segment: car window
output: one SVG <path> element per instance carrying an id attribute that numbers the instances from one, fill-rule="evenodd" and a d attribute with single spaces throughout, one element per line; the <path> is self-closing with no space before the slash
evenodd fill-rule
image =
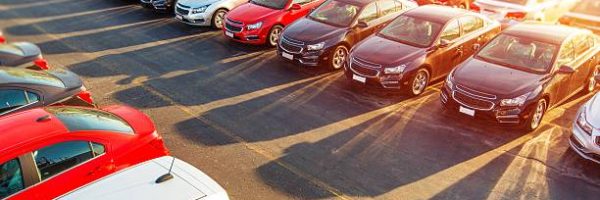
<path id="1" fill-rule="evenodd" d="M 556 45 L 552 44 L 520 37 L 514 36 L 508 34 L 504 34 L 497 37 L 483 47 L 476 56 L 476 58 L 499 65 L 524 71 L 538 73 L 546 73 L 551 67 L 558 48 Z"/>
<path id="2" fill-rule="evenodd" d="M 372 3 L 372 4 L 367 5 L 362 11 L 358 18 L 358 21 L 363 21 L 368 23 L 369 22 L 373 20 L 377 19 L 378 15 L 377 12 L 377 8 L 376 4 Z"/>
<path id="3" fill-rule="evenodd" d="M 91 145 L 92 143 L 92 150 L 94 154 L 94 156 L 98 156 L 103 154 L 105 153 L 105 149 L 104 145 L 97 143 L 92 142 Z"/>
<path id="4" fill-rule="evenodd" d="M 25 187 L 22 173 L 20 164 L 17 159 L 13 159 L 4 163 L 0 165 L 0 199 L 3 199 L 7 197 L 24 189 Z"/>
<path id="5" fill-rule="evenodd" d="M 434 22 L 405 15 L 400 15 L 381 30 L 377 35 L 385 38 L 390 40 L 419 47 L 425 47 L 431 45 L 434 41 L 439 33 L 442 25 Z"/>
<path id="6" fill-rule="evenodd" d="M 568 41 L 562 48 L 557 61 L 558 66 L 564 65 L 573 61 L 575 57 L 575 52 L 573 44 L 571 41 Z"/>
<path id="7" fill-rule="evenodd" d="M 483 20 L 480 18 L 473 16 L 468 16 L 460 18 L 460 21 L 463 28 L 463 32 L 466 34 L 476 31 L 482 28 L 483 28 L 484 24 Z"/>
<path id="8" fill-rule="evenodd" d="M 345 26 L 349 26 L 352 21 L 354 20 L 360 9 L 360 7 L 341 1 L 331 0 L 333 1 L 328 1 L 324 3 L 320 6 L 314 11 L 310 13 L 309 18 L 317 21 L 336 26 L 344 27 Z"/>
<path id="9" fill-rule="evenodd" d="M 128 133 L 133 134 L 134 132 L 130 125 L 120 118 L 110 113 L 102 111 L 82 108 L 74 107 L 49 107 L 45 109 L 54 115 L 66 126 L 69 131 L 92 130 L 97 130 L 112 131 L 124 133 Z"/>
<path id="10" fill-rule="evenodd" d="M 452 41 L 460 37 L 460 27 L 458 21 L 459 20 L 451 20 L 453 21 L 449 22 L 442 32 L 440 39 L 445 40 Z"/>
<path id="11" fill-rule="evenodd" d="M 591 48 L 590 44 L 589 46 L 589 41 L 586 36 L 587 35 L 579 35 L 574 38 L 573 43 L 575 51 L 575 57 L 577 57 L 581 56 Z"/>
<path id="12" fill-rule="evenodd" d="M 49 146 L 33 152 L 33 155 L 41 180 L 45 180 L 53 176 L 69 169 L 93 158 L 94 156 L 92 152 L 90 143 L 85 141 L 71 141 L 67 142 L 64 142 Z"/>
<path id="13" fill-rule="evenodd" d="M 35 93 L 28 91 L 26 93 L 27 96 L 26 96 L 29 103 L 31 103 L 36 102 L 40 100 L 39 96 Z"/>
<path id="14" fill-rule="evenodd" d="M 384 15 L 390 14 L 395 12 L 396 10 L 397 12 L 396 6 L 397 3 L 393 0 L 380 0 L 382 1 L 378 1 L 378 5 L 381 11 L 381 14 Z"/>
<path id="15" fill-rule="evenodd" d="M 0 113 L 2 113 L 28 104 L 26 93 L 24 90 L 8 89 L 3 89 L 5 90 L 0 90 Z"/>

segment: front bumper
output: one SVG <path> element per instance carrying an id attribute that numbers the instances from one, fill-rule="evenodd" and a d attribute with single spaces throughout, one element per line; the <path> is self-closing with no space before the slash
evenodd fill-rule
<path id="1" fill-rule="evenodd" d="M 577 122 L 574 122 L 572 130 L 572 134 L 569 139 L 569 143 L 572 149 L 576 152 L 582 157 L 589 160 L 600 164 L 600 146 L 597 144 L 595 142 L 594 136 L 589 135 L 582 130 L 577 124 Z M 600 138 L 595 138 L 600 140 Z"/>
<path id="2" fill-rule="evenodd" d="M 259 29 L 253 30 L 246 30 L 245 24 L 241 25 L 231 25 L 226 19 L 225 26 L 223 29 L 223 33 L 225 37 L 237 42 L 248 44 L 258 45 L 262 45 L 266 43 L 268 33 L 267 33 L 270 29 L 270 27 L 266 27 L 264 26 Z M 229 26 L 234 26 L 240 29 L 239 31 L 226 28 Z"/>
<path id="3" fill-rule="evenodd" d="M 344 71 L 346 78 L 357 85 L 373 89 L 381 89 L 386 90 L 399 91 L 404 88 L 408 86 L 409 81 L 405 80 L 411 75 L 409 74 L 384 74 L 381 66 L 376 66 L 372 63 L 368 64 L 364 61 L 353 58 L 349 58 L 345 63 L 344 67 Z"/>
<path id="4" fill-rule="evenodd" d="M 294 53 L 288 50 L 284 49 L 283 49 L 279 44 L 277 48 L 278 50 L 278 56 L 284 60 L 296 63 L 301 65 L 308 66 L 318 66 L 321 61 L 323 60 L 327 60 L 328 58 L 326 51 L 327 50 L 311 51 L 302 51 L 298 53 Z M 284 53 L 293 57 L 291 58 L 283 56 Z"/>
<path id="5" fill-rule="evenodd" d="M 187 14 L 183 14 L 178 11 L 180 9 L 178 6 L 175 12 L 176 17 L 175 18 L 179 21 L 186 24 L 196 26 L 210 26 L 211 24 L 211 17 L 213 16 L 208 13 Z"/>

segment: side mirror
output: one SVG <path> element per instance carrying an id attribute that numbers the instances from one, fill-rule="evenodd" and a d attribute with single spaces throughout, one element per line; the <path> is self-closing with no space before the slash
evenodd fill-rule
<path id="1" fill-rule="evenodd" d="M 450 41 L 445 39 L 441 39 L 439 44 L 438 47 L 441 48 L 445 48 L 451 45 L 451 42 Z"/>
<path id="2" fill-rule="evenodd" d="M 294 3 L 296 4 L 292 4 L 290 8 L 290 10 L 298 10 L 302 9 L 302 6 L 300 4 Z"/>
<path id="3" fill-rule="evenodd" d="M 367 28 L 368 26 L 368 24 L 364 21 L 358 21 L 356 27 L 363 28 Z"/>
<path id="4" fill-rule="evenodd" d="M 595 78 L 597 83 L 600 83 L 600 75 L 596 75 Z"/>
<path id="5" fill-rule="evenodd" d="M 565 74 L 571 74 L 575 72 L 575 71 L 572 67 L 565 65 L 563 65 L 559 68 L 558 73 Z"/>

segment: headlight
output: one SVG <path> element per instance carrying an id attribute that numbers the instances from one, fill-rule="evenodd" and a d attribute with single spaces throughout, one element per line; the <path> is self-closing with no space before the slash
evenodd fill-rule
<path id="1" fill-rule="evenodd" d="M 261 27 L 263 23 L 262 22 L 258 22 L 256 23 L 247 25 L 247 29 L 249 30 L 253 30 L 261 28 Z"/>
<path id="2" fill-rule="evenodd" d="M 452 78 L 453 73 L 452 72 L 448 74 L 446 81 L 446 85 L 449 89 L 453 89 L 454 88 L 453 77 Z"/>
<path id="3" fill-rule="evenodd" d="M 201 7 L 195 8 L 194 7 L 191 11 L 191 15 L 192 14 L 204 13 L 206 10 L 210 5 L 206 5 Z"/>
<path id="4" fill-rule="evenodd" d="M 525 102 L 531 93 L 530 91 L 529 93 L 527 93 L 518 97 L 510 99 L 505 99 L 501 100 L 500 106 L 522 106 Z"/>
<path id="5" fill-rule="evenodd" d="M 589 135 L 591 135 L 593 131 L 593 127 L 587 122 L 586 117 L 585 108 L 583 108 L 583 110 L 578 117 L 577 122 L 578 126 Z"/>
<path id="6" fill-rule="evenodd" d="M 325 43 L 323 42 L 319 43 L 310 45 L 307 45 L 307 50 L 319 50 L 323 49 Z"/>
<path id="7" fill-rule="evenodd" d="M 406 68 L 406 65 L 404 64 L 401 65 L 396 67 L 392 67 L 386 68 L 384 70 L 384 74 L 402 74 Z"/>

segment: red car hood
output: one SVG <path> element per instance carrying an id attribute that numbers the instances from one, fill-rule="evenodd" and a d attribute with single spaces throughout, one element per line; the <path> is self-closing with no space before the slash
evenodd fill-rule
<path id="1" fill-rule="evenodd" d="M 245 24 L 249 24 L 254 23 L 263 19 L 270 16 L 275 15 L 281 12 L 283 10 L 277 10 L 266 7 L 261 6 L 250 3 L 246 3 L 234 9 L 227 13 L 227 18 L 237 21 L 243 22 Z"/>
<path id="2" fill-rule="evenodd" d="M 510 68 L 486 62 L 473 58 L 465 61 L 463 66 L 458 67 L 453 74 L 453 77 L 456 83 L 478 91 L 491 94 L 495 94 L 501 97 L 507 98 L 511 98 L 519 96 L 533 90 L 538 87 L 546 76 L 538 74 L 531 73 Z"/>
<path id="3" fill-rule="evenodd" d="M 118 116 L 124 120 L 132 127 L 136 134 L 144 135 L 153 133 L 156 129 L 154 124 L 150 118 L 139 110 L 127 106 L 117 105 L 110 106 L 104 107 L 103 106 L 102 110 L 112 113 Z"/>
<path id="4" fill-rule="evenodd" d="M 426 53 L 425 49 L 419 48 L 383 38 L 375 35 L 367 38 L 362 42 L 354 48 L 352 55 L 365 60 L 385 66 L 389 66 L 398 65 L 407 62 L 413 61 Z"/>

